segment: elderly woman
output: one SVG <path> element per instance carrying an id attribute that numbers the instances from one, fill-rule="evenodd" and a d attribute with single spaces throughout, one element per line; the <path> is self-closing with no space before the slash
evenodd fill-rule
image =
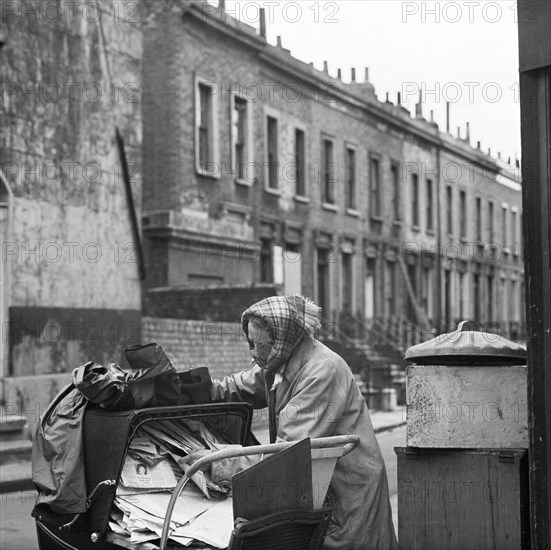
<path id="1" fill-rule="evenodd" d="M 268 407 L 270 442 L 297 441 L 306 437 L 315 438 L 340 435 L 355 434 L 360 436 L 360 445 L 356 450 L 338 461 L 328 492 L 327 500 L 332 509 L 332 517 L 323 548 L 344 550 L 393 549 L 397 547 L 392 518 L 385 466 L 374 432 L 367 407 L 348 366 L 343 359 L 314 338 L 314 333 L 320 326 L 320 308 L 307 299 L 297 296 L 272 296 L 251 306 L 242 314 L 242 325 L 251 349 L 252 369 L 213 382 L 212 397 L 214 401 L 247 401 L 257 408 Z"/>

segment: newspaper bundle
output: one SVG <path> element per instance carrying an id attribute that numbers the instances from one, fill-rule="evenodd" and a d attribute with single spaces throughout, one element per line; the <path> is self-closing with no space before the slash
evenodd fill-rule
<path id="1" fill-rule="evenodd" d="M 133 544 L 155 541 L 160 538 L 169 501 L 173 490 L 188 466 L 185 462 L 186 456 L 195 451 L 207 449 L 214 450 L 225 448 L 227 443 L 222 436 L 196 420 L 157 420 L 145 423 L 138 429 L 129 446 L 119 482 L 109 524 L 110 529 L 118 535 L 128 537 Z M 170 540 L 186 547 L 197 541 L 215 548 L 227 548 L 233 527 L 233 508 L 228 486 L 215 483 L 211 480 L 208 472 L 198 472 L 183 490 L 176 503 L 170 525 Z"/>

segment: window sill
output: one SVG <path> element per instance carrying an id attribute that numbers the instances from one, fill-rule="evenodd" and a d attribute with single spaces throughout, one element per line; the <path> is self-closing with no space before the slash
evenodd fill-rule
<path id="1" fill-rule="evenodd" d="M 281 193 L 279 189 L 275 189 L 267 187 L 264 187 L 264 192 L 271 195 L 276 196 L 281 196 Z"/>
<path id="2" fill-rule="evenodd" d="M 211 172 L 203 170 L 199 168 L 196 168 L 196 172 L 199 176 L 219 180 L 221 179 L 220 172 Z"/>
<path id="3" fill-rule="evenodd" d="M 322 209 L 329 211 L 331 211 L 337 213 L 338 211 L 338 206 L 334 205 L 336 204 L 327 203 L 323 203 L 322 205 Z"/>
<path id="4" fill-rule="evenodd" d="M 461 236 L 460 238 L 460 242 L 464 244 L 467 244 L 469 241 L 467 236 Z"/>
<path id="5" fill-rule="evenodd" d="M 421 227 L 418 225 L 412 225 L 411 228 L 412 231 L 418 233 L 421 231 Z"/>
<path id="6" fill-rule="evenodd" d="M 295 201 L 299 203 L 308 204 L 310 203 L 310 199 L 307 197 L 300 195 L 296 195 L 293 197 L 294 201 Z"/>
<path id="7" fill-rule="evenodd" d="M 371 215 L 370 218 L 371 221 L 378 222 L 382 223 L 383 221 L 383 217 L 378 215 Z"/>
<path id="8" fill-rule="evenodd" d="M 245 180 L 239 179 L 236 178 L 234 181 L 236 185 L 242 186 L 245 187 L 252 187 L 254 182 Z"/>
<path id="9" fill-rule="evenodd" d="M 402 221 L 398 219 L 396 219 L 392 221 L 393 226 L 401 228 L 402 226 Z"/>
<path id="10" fill-rule="evenodd" d="M 435 236 L 436 234 L 436 233 L 434 229 L 431 229 L 427 228 L 426 230 L 426 234 L 431 236 Z"/>
<path id="11" fill-rule="evenodd" d="M 347 208 L 346 210 L 346 214 L 352 217 L 360 218 L 360 213 L 359 211 L 355 209 Z"/>

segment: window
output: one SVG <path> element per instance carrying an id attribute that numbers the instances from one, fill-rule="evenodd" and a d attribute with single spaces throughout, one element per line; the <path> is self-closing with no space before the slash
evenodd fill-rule
<path id="1" fill-rule="evenodd" d="M 364 285 L 364 296 L 365 302 L 364 306 L 365 310 L 365 316 L 368 320 L 376 316 L 377 310 L 377 302 L 376 298 L 377 294 L 376 267 L 376 261 L 372 258 L 366 258 L 366 267 Z"/>
<path id="2" fill-rule="evenodd" d="M 444 318 L 446 326 L 450 327 L 452 319 L 452 276 L 450 270 L 445 270 L 444 273 Z"/>
<path id="3" fill-rule="evenodd" d="M 334 175 L 335 169 L 333 143 L 331 140 L 325 139 L 322 142 L 322 202 L 329 204 L 335 204 L 334 189 Z"/>
<path id="4" fill-rule="evenodd" d="M 419 179 L 417 174 L 412 174 L 412 187 L 411 185 L 412 193 L 412 226 L 418 227 L 420 222 L 419 217 Z"/>
<path id="5" fill-rule="evenodd" d="M 396 313 L 396 275 L 395 262 L 391 261 L 386 261 L 386 273 L 385 277 L 386 297 L 386 311 L 388 316 L 392 315 Z"/>
<path id="6" fill-rule="evenodd" d="M 423 266 L 422 275 L 421 302 L 420 305 L 426 313 L 427 317 L 431 318 L 431 313 L 429 310 L 431 290 L 431 273 L 429 268 Z"/>
<path id="7" fill-rule="evenodd" d="M 488 218 L 487 223 L 488 235 L 488 239 L 489 243 L 493 243 L 494 241 L 494 206 L 493 202 L 490 201 L 488 204 Z"/>
<path id="8" fill-rule="evenodd" d="M 391 172 L 393 191 L 393 212 L 394 220 L 398 222 L 401 218 L 400 211 L 400 186 L 399 165 L 394 163 L 391 166 Z"/>
<path id="9" fill-rule="evenodd" d="M 246 168 L 249 161 L 250 148 L 249 137 L 249 124 L 248 101 L 242 98 L 234 96 L 233 101 L 232 123 L 233 161 L 233 168 L 235 172 L 235 179 L 244 183 L 247 177 Z"/>
<path id="10" fill-rule="evenodd" d="M 299 129 L 295 129 L 295 194 L 298 196 L 306 196 L 305 181 L 305 172 L 306 168 L 305 163 L 305 134 L 303 130 Z"/>
<path id="11" fill-rule="evenodd" d="M 467 214 L 466 195 L 465 191 L 460 191 L 460 211 L 459 215 L 460 231 L 460 237 L 466 238 L 467 234 Z"/>
<path id="12" fill-rule="evenodd" d="M 476 200 L 475 211 L 476 221 L 475 219 L 476 240 L 481 243 L 482 239 L 482 209 L 481 198 L 477 196 Z"/>
<path id="13" fill-rule="evenodd" d="M 356 151 L 351 148 L 346 148 L 346 180 L 347 184 L 346 191 L 346 208 L 351 209 L 356 209 Z"/>
<path id="14" fill-rule="evenodd" d="M 516 309 L 517 301 L 517 284 L 515 280 L 511 280 L 510 284 L 511 292 L 508 302 L 509 302 L 509 313 L 508 313 L 510 321 L 517 321 L 517 307 Z"/>
<path id="15" fill-rule="evenodd" d="M 285 247 L 285 252 L 283 258 L 284 266 L 284 290 L 285 294 L 302 294 L 302 265 L 300 248 L 298 245 L 287 243 Z"/>
<path id="16" fill-rule="evenodd" d="M 426 226 L 427 230 L 434 230 L 434 224 L 433 201 L 433 182 L 431 179 L 427 179 L 426 182 Z"/>
<path id="17" fill-rule="evenodd" d="M 453 234 L 453 192 L 452 187 L 448 185 L 446 188 L 446 221 L 447 233 L 451 235 Z"/>
<path id="18" fill-rule="evenodd" d="M 486 322 L 490 322 L 494 321 L 494 312 L 493 308 L 494 300 L 494 277 L 490 275 L 487 278 L 487 317 Z"/>
<path id="19" fill-rule="evenodd" d="M 204 82 L 197 81 L 196 88 L 196 169 L 200 174 L 219 177 L 217 164 L 218 160 L 218 153 L 216 135 L 217 132 L 214 95 L 212 86 Z"/>
<path id="20" fill-rule="evenodd" d="M 379 158 L 370 158 L 370 215 L 373 217 L 381 217 L 381 198 L 380 179 Z"/>
<path id="21" fill-rule="evenodd" d="M 321 306 L 321 314 L 324 319 L 328 320 L 330 311 L 329 308 L 329 291 L 330 287 L 329 280 L 329 249 L 325 247 L 317 247 L 317 303 L 320 308 Z"/>
<path id="22" fill-rule="evenodd" d="M 267 118 L 267 188 L 274 190 L 278 189 L 278 122 L 276 118 L 269 116 Z"/>
<path id="23" fill-rule="evenodd" d="M 352 253 L 342 253 L 342 275 L 343 279 L 342 282 L 343 310 L 350 312 L 352 311 L 352 302 L 353 280 Z"/>
<path id="24" fill-rule="evenodd" d="M 474 321 L 481 323 L 480 294 L 480 275 L 474 273 L 473 278 L 473 293 L 474 315 Z"/>
<path id="25" fill-rule="evenodd" d="M 517 211 L 512 209 L 511 214 L 511 246 L 515 254 L 518 254 L 519 247 L 517 241 L 518 236 L 517 227 L 518 220 L 517 219 Z"/>
<path id="26" fill-rule="evenodd" d="M 459 318 L 463 320 L 466 316 L 466 309 L 465 307 L 467 303 L 466 291 L 465 286 L 465 274 L 459 271 L 458 276 L 458 292 Z"/>
<path id="27" fill-rule="evenodd" d="M 267 239 L 261 239 L 260 262 L 260 278 L 261 282 L 266 283 L 273 283 L 273 272 L 274 270 L 273 265 L 272 242 Z"/>
<path id="28" fill-rule="evenodd" d="M 502 244 L 504 248 L 508 248 L 507 235 L 507 209 L 506 207 L 502 207 Z"/>

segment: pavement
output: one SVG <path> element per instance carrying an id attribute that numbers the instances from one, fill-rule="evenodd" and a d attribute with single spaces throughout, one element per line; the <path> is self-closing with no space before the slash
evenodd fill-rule
<path id="1" fill-rule="evenodd" d="M 2 439 L 0 443 L 0 493 L 8 493 L 18 491 L 25 492 L 33 489 L 31 478 L 31 442 L 27 440 L 6 441 Z M 394 411 L 370 411 L 371 418 L 375 433 L 381 433 L 406 424 L 406 418 L 405 407 L 399 407 Z M 255 411 L 253 418 L 252 431 L 261 443 L 269 443 L 267 415 L 265 411 Z"/>

